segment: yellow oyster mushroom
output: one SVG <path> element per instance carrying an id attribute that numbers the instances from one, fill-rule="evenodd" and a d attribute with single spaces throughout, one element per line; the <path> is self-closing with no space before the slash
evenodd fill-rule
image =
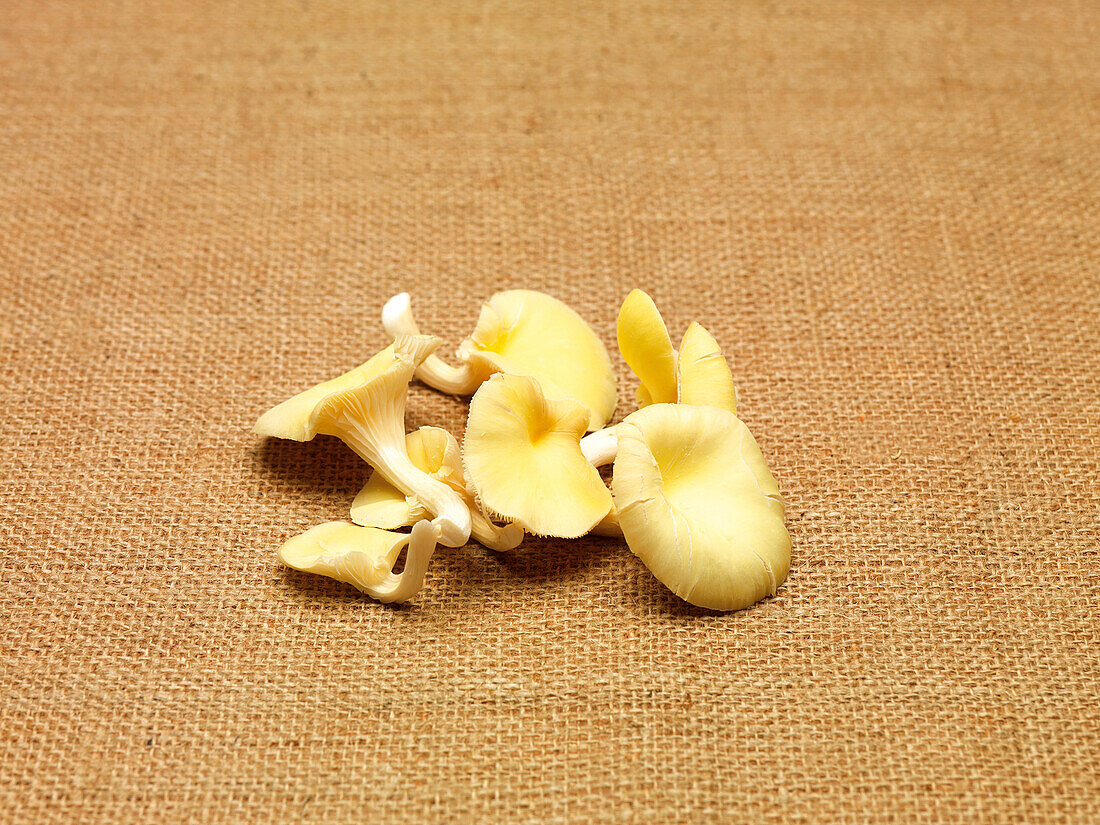
<path id="1" fill-rule="evenodd" d="M 315 412 L 320 402 L 329 394 L 356 387 L 367 383 L 393 365 L 397 359 L 395 344 L 391 344 L 362 364 L 337 377 L 321 383 L 275 406 L 263 414 L 252 429 L 255 434 L 304 442 L 313 439 L 317 433 Z"/>
<path id="2" fill-rule="evenodd" d="M 514 549 L 522 542 L 525 531 L 517 524 L 496 525 L 478 509 L 472 495 L 468 492 L 463 475 L 460 453 L 456 438 L 445 430 L 435 427 L 423 427 L 406 435 L 406 447 L 410 460 L 421 470 L 451 487 L 462 497 L 470 510 L 472 521 L 471 536 L 489 549 L 503 551 Z M 413 496 L 407 496 L 397 489 L 380 473 L 374 473 L 354 500 L 351 511 L 352 521 L 361 525 L 392 529 L 410 525 L 427 516 L 424 506 Z"/>
<path id="3" fill-rule="evenodd" d="M 568 399 L 551 400 L 544 396 L 536 379 L 499 373 L 485 382 L 473 396 L 462 453 L 468 480 L 485 510 L 505 520 L 514 521 L 533 534 L 573 539 L 587 533 L 609 513 L 612 503 L 611 495 L 595 467 L 584 457 L 579 444 L 589 416 L 580 404 Z"/>
<path id="4" fill-rule="evenodd" d="M 732 413 L 736 412 L 737 395 L 729 366 L 715 339 L 703 326 L 693 321 L 682 337 L 677 359 L 679 403 L 696 406 L 712 406 L 727 410 Z"/>
<path id="5" fill-rule="evenodd" d="M 439 345 L 440 339 L 430 336 L 401 336 L 395 342 L 365 364 L 332 381 L 319 385 L 275 407 L 259 419 L 254 430 L 258 434 L 308 441 L 319 433 L 338 437 L 358 455 L 404 493 L 415 497 L 433 517 L 440 532 L 440 541 L 449 546 L 460 546 L 468 540 L 472 526 L 470 511 L 462 497 L 452 488 L 418 468 L 409 458 L 405 445 L 404 416 L 408 385 L 418 364 Z"/>
<path id="6" fill-rule="evenodd" d="M 409 535 L 339 522 L 326 522 L 288 540 L 279 550 L 279 556 L 283 563 L 292 568 L 325 576 L 350 584 L 371 596 L 385 603 L 407 600 L 417 593 L 422 586 L 428 563 L 436 547 L 436 533 L 429 521 L 419 521 Z M 401 550 L 408 545 L 404 569 L 399 575 L 392 572 Z"/>
<path id="7" fill-rule="evenodd" d="M 609 420 L 615 408 L 617 397 L 614 374 L 606 348 L 594 331 L 573 309 L 552 296 L 532 290 L 512 290 L 495 293 L 482 308 L 475 330 L 460 346 L 457 353 L 460 364 L 453 366 L 432 354 L 417 369 L 417 376 L 428 385 L 447 393 L 462 395 L 473 393 L 490 375 L 498 372 L 535 377 L 547 398 L 577 400 L 587 411 L 586 430 L 596 430 Z M 383 325 L 391 338 L 401 334 L 419 334 L 408 294 L 402 293 L 391 299 L 383 309 Z"/>
<path id="8" fill-rule="evenodd" d="M 695 322 L 690 325 L 681 340 L 679 352 L 674 351 L 666 326 L 654 302 L 644 291 L 636 289 L 629 293 L 620 310 L 617 326 L 617 338 L 621 354 L 628 365 L 641 381 L 636 399 L 641 407 L 659 403 L 676 403 L 717 407 L 736 412 L 736 391 L 728 365 L 716 341 L 705 328 Z"/>
<path id="9" fill-rule="evenodd" d="M 776 484 L 755 441 L 745 424 L 731 413 L 714 407 L 656 404 L 632 414 L 617 426 L 618 449 L 611 486 L 620 526 L 628 546 L 660 580 L 679 597 L 695 605 L 716 610 L 734 610 L 748 607 L 766 596 L 774 594 L 789 572 L 791 542 L 784 524 L 784 507 Z"/>

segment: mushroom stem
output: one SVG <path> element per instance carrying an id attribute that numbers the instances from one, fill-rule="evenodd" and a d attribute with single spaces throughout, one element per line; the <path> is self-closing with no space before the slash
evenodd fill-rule
<path id="1" fill-rule="evenodd" d="M 468 540 L 472 528 L 470 511 L 457 492 L 447 485 L 416 467 L 409 458 L 402 442 L 378 443 L 360 426 L 345 426 L 338 435 L 350 448 L 404 494 L 415 496 L 424 507 L 435 516 L 432 524 L 438 529 L 440 543 L 453 547 L 463 546 Z"/>
<path id="2" fill-rule="evenodd" d="M 381 583 L 368 589 L 369 594 L 385 604 L 409 599 L 421 589 L 428 565 L 436 547 L 437 539 L 437 529 L 429 521 L 423 520 L 413 526 L 407 547 L 405 567 L 400 574 L 388 573 Z"/>
<path id="3" fill-rule="evenodd" d="M 477 541 L 490 550 L 501 552 L 513 550 L 523 541 L 525 533 L 521 526 L 515 523 L 511 523 L 501 526 L 495 524 L 479 511 L 471 509 L 472 525 L 471 534 Z"/>
<path id="4" fill-rule="evenodd" d="M 451 366 L 432 353 L 417 367 L 415 375 L 426 384 L 446 394 L 459 395 L 471 395 L 480 385 L 482 381 L 469 364 Z M 400 335 L 420 335 L 419 329 L 411 310 L 411 300 L 408 293 L 401 293 L 388 300 L 382 311 L 382 323 L 387 334 L 395 339 Z"/>
<path id="5" fill-rule="evenodd" d="M 612 426 L 591 433 L 583 437 L 580 441 L 580 448 L 586 460 L 595 467 L 599 467 L 612 463 L 616 458 L 618 447 L 616 432 L 616 427 Z"/>

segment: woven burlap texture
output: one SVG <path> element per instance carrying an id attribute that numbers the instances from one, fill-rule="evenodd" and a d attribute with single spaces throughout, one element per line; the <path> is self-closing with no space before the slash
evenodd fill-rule
<path id="1" fill-rule="evenodd" d="M 689 3 L 57 2 L 0 3 L 0 457 L 0 823 L 255 823 L 1096 822 L 1100 817 L 1100 549 L 1100 265 L 1100 9 L 1094 3 Z M 281 568 L 274 552 L 286 538 L 322 521 L 343 518 L 368 471 L 340 441 L 273 442 L 249 433 L 257 416 L 275 402 L 358 363 L 386 343 L 377 315 L 391 293 L 411 291 L 422 327 L 457 345 L 495 289 L 540 288 L 572 304 L 606 340 L 621 380 L 618 419 L 632 410 L 635 384 L 613 346 L 616 308 L 633 286 L 651 291 L 676 338 L 695 319 L 725 346 L 741 395 L 741 414 L 758 439 L 787 500 L 794 566 L 777 597 L 725 616 L 685 607 L 615 539 L 533 540 L 509 556 L 470 546 L 439 551 L 422 593 L 406 607 L 386 608 L 343 585 Z M 461 435 L 465 405 L 414 384 L 407 426 L 442 425 Z"/>

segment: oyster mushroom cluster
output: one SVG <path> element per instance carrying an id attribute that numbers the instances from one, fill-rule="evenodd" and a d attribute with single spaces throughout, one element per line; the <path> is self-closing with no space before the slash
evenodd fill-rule
<path id="1" fill-rule="evenodd" d="M 393 343 L 355 369 L 294 396 L 265 413 L 254 426 L 257 434 L 307 442 L 319 433 L 338 437 L 375 470 L 351 506 L 351 522 L 326 522 L 287 541 L 278 553 L 287 566 L 345 581 L 382 602 L 404 601 L 418 592 L 437 544 L 458 548 L 472 538 L 491 550 L 505 552 L 520 546 L 526 534 L 569 539 L 589 534 L 620 536 L 661 582 L 688 603 L 716 610 L 737 610 L 775 593 L 789 571 L 790 547 L 779 490 L 752 435 L 735 413 L 737 397 L 730 369 L 715 339 L 700 325 L 692 322 L 675 349 L 659 310 L 647 294 L 635 289 L 626 298 L 618 315 L 617 336 L 621 355 L 639 379 L 638 409 L 614 426 L 607 426 L 616 406 L 616 385 L 608 352 L 592 328 L 572 309 L 549 295 L 529 290 L 495 293 L 483 307 L 474 332 L 459 345 L 454 365 L 435 355 L 441 339 L 420 333 L 407 293 L 393 297 L 383 308 L 382 323 Z M 406 434 L 404 416 L 408 386 L 413 377 L 447 394 L 472 396 L 463 445 L 445 429 L 430 426 Z M 598 467 L 614 463 L 609 490 Z M 393 573 L 404 549 L 404 570 Z"/>

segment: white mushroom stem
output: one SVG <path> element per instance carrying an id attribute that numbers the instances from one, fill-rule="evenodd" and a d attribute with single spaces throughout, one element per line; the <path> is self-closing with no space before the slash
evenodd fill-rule
<path id="1" fill-rule="evenodd" d="M 377 443 L 359 427 L 345 426 L 338 435 L 353 451 L 385 477 L 393 485 L 407 495 L 415 496 L 427 511 L 436 516 L 432 523 L 438 530 L 440 543 L 456 548 L 467 543 L 471 530 L 471 512 L 457 492 L 447 485 L 416 467 L 409 458 L 403 443 Z"/>
<path id="2" fill-rule="evenodd" d="M 428 565 L 436 547 L 437 539 L 437 528 L 430 522 L 423 520 L 413 526 L 406 552 L 405 567 L 400 574 L 388 573 L 380 584 L 367 588 L 368 594 L 382 602 L 389 603 L 408 600 L 421 589 Z"/>
<path id="3" fill-rule="evenodd" d="M 599 467 L 612 463 L 617 455 L 618 445 L 615 426 L 596 431 L 585 436 L 580 441 L 580 448 L 586 460 L 595 467 Z"/>
<path id="4" fill-rule="evenodd" d="M 479 387 L 482 382 L 469 365 L 451 366 L 432 353 L 416 369 L 415 375 L 426 384 L 444 393 L 455 395 L 470 395 Z M 401 335 L 420 335 L 419 328 L 412 313 L 409 293 L 401 293 L 391 298 L 384 306 L 382 312 L 382 323 L 387 334 L 394 339 Z"/>
<path id="5" fill-rule="evenodd" d="M 501 552 L 513 550 L 524 540 L 525 532 L 521 526 L 515 523 L 511 523 L 501 526 L 496 525 L 492 521 L 479 511 L 471 509 L 472 525 L 471 535 L 477 541 L 490 550 Z"/>

